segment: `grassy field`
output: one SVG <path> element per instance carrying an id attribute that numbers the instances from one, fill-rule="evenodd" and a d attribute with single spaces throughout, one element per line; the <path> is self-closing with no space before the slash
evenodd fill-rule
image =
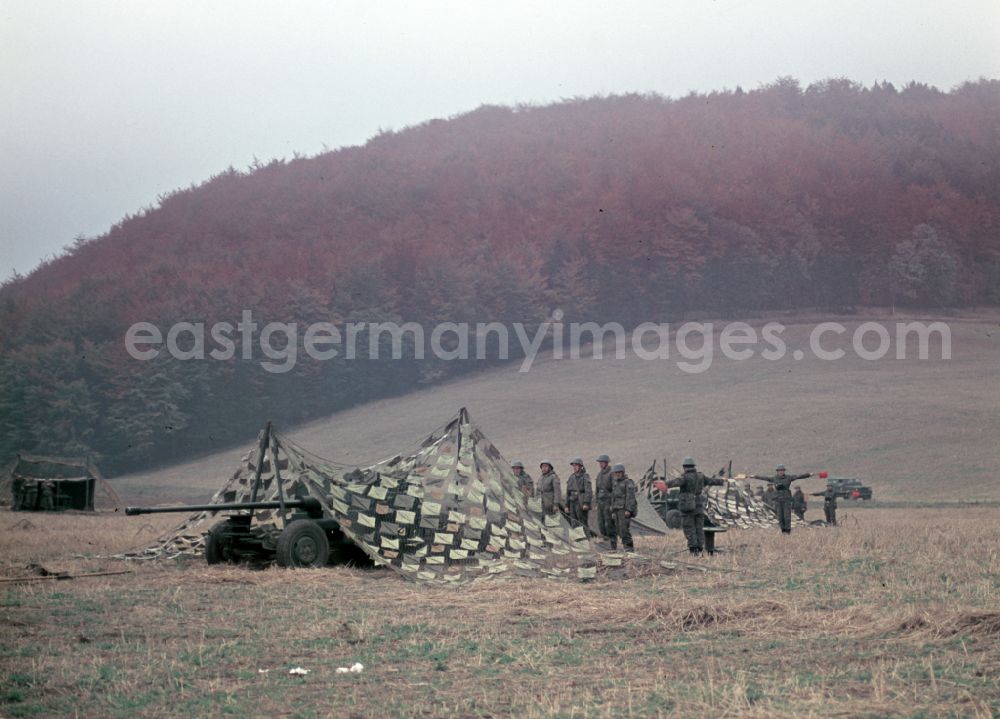
<path id="1" fill-rule="evenodd" d="M 799 530 L 789 537 L 763 530 L 726 533 L 721 539 L 724 554 L 688 562 L 680 534 L 639 541 L 639 552 L 679 563 L 674 574 L 582 583 L 520 580 L 485 582 L 452 589 L 414 585 L 385 570 L 254 570 L 189 563 L 128 563 L 95 557 L 147 542 L 176 519 L 70 515 L 43 517 L 0 512 L 0 574 L 5 579 L 30 577 L 29 562 L 72 573 L 131 570 L 131 575 L 0 583 L 0 716 L 193 717 L 225 715 L 319 717 L 622 717 L 679 716 L 1000 717 L 1000 507 L 988 507 L 842 510 L 840 528 Z M 362 674 L 337 674 L 334 669 L 357 661 L 366 665 Z M 310 670 L 304 677 L 287 674 L 296 665 Z"/>
<path id="2" fill-rule="evenodd" d="M 796 472 L 826 470 L 835 475 L 860 477 L 875 487 L 876 499 L 932 501 L 949 500 L 1000 500 L 1000 441 L 1000 386 L 996 374 L 1000 352 L 1000 317 L 994 312 L 975 316 L 930 318 L 948 322 L 952 336 L 952 358 L 917 359 L 915 342 L 909 344 L 907 359 L 896 359 L 895 346 L 885 360 L 867 361 L 850 351 L 842 360 L 824 361 L 808 352 L 810 331 L 820 322 L 839 318 L 782 318 L 790 356 L 772 362 L 757 355 L 743 362 L 727 359 L 716 349 L 712 367 L 698 375 L 679 370 L 676 350 L 668 360 L 645 361 L 629 353 L 626 358 L 538 359 L 529 372 L 519 374 L 517 363 L 484 371 L 433 388 L 355 408 L 287 432 L 293 439 L 317 454 L 349 464 L 368 465 L 416 445 L 464 406 L 508 460 L 521 459 L 532 469 L 542 458 L 551 457 L 562 475 L 571 456 L 591 459 L 604 452 L 625 463 L 635 477 L 656 458 L 668 457 L 676 466 L 684 455 L 694 455 L 703 469 L 714 471 L 732 459 L 735 472 L 769 472 L 781 461 Z M 127 500 L 206 499 L 228 478 L 254 440 L 248 436 L 245 445 L 193 461 L 121 478 L 115 484 Z M 878 320 L 889 326 L 916 318 L 874 314 L 840 318 L 847 329 L 838 346 L 849 349 L 851 335 L 863 321 Z M 837 335 L 827 335 L 823 344 L 829 351 L 838 347 Z M 821 480 L 803 482 L 806 491 L 819 491 Z M 792 357 L 795 348 L 807 348 L 802 360 Z M 715 323 L 716 341 L 723 325 Z"/>

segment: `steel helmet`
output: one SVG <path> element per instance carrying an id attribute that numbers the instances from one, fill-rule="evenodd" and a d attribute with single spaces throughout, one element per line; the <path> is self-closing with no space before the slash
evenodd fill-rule
<path id="1" fill-rule="evenodd" d="M 776 473 L 778 471 L 785 471 L 786 469 L 785 465 L 779 463 L 775 469 Z"/>
<path id="2" fill-rule="evenodd" d="M 519 460 L 515 460 L 511 465 L 512 468 L 524 468 L 524 464 Z"/>
<path id="3" fill-rule="evenodd" d="M 577 457 L 570 460 L 569 464 L 572 465 L 578 465 L 582 466 L 583 465 L 583 461 L 581 458 Z"/>
<path id="4" fill-rule="evenodd" d="M 602 454 L 597 457 L 595 461 L 600 462 L 605 462 L 609 464 L 610 460 L 609 456 L 605 454 Z"/>
<path id="5" fill-rule="evenodd" d="M 685 457 L 682 463 L 683 467 L 694 467 L 696 466 L 694 458 L 689 457 Z"/>
<path id="6" fill-rule="evenodd" d="M 547 465 L 551 468 L 555 467 L 554 466 L 550 460 L 546 459 L 541 461 L 539 465 L 540 467 L 543 465 Z"/>
<path id="7" fill-rule="evenodd" d="M 625 472 L 625 466 L 622 464 L 616 464 L 612 467 L 613 472 Z"/>

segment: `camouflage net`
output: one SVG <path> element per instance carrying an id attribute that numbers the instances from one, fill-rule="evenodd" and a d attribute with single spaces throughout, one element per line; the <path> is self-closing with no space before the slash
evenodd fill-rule
<path id="1" fill-rule="evenodd" d="M 764 502 L 743 486 L 745 479 L 739 477 L 727 480 L 724 486 L 710 486 L 706 488 L 705 514 L 707 523 L 728 529 L 775 528 L 779 526 L 777 516 Z M 661 478 L 656 471 L 655 461 L 638 484 L 643 494 L 647 495 L 652 503 L 663 503 L 665 493 L 654 485 L 654 481 Z M 792 519 L 793 526 L 806 527 L 811 526 L 809 522 L 801 520 L 793 512 Z"/>
<path id="2" fill-rule="evenodd" d="M 288 500 L 311 496 L 320 501 L 327 516 L 336 519 L 342 531 L 376 563 L 393 568 L 409 578 L 428 582 L 455 583 L 477 577 L 507 574 L 585 579 L 595 577 L 599 566 L 622 566 L 622 555 L 596 553 L 583 527 L 573 527 L 562 514 L 543 515 L 540 498 L 525 499 L 507 462 L 489 440 L 471 422 L 464 408 L 454 420 L 426 439 L 415 453 L 391 458 L 367 468 L 345 472 L 345 467 L 316 456 L 279 434 L 272 434 L 278 451 L 282 495 Z M 213 512 L 199 512 L 147 549 L 126 556 L 130 558 L 159 558 L 201 553 Z M 238 470 L 210 503 L 249 502 L 258 460 L 257 449 L 244 457 Z M 275 536 L 284 523 L 279 510 L 257 510 L 252 527 L 263 536 Z M 271 456 L 264 461 L 258 500 L 278 501 L 278 485 Z"/>

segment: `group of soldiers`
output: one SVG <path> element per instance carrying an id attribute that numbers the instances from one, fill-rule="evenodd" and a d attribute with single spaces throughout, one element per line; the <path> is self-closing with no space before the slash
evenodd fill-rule
<path id="1" fill-rule="evenodd" d="M 552 515 L 562 511 L 575 526 L 589 528 L 589 512 L 596 507 L 598 532 L 608 540 L 614 550 L 621 541 L 624 550 L 630 551 L 635 548 L 630 528 L 631 520 L 637 513 L 636 484 L 626 473 L 624 464 L 612 464 L 608 455 L 603 454 L 595 458 L 600 470 L 593 482 L 585 469 L 581 457 L 570 460 L 571 473 L 566 482 L 565 501 L 561 486 L 561 481 L 550 460 L 543 460 L 539 466 L 541 474 L 536 484 L 519 460 L 510 465 L 518 481 L 518 487 L 526 497 L 538 496 L 541 500 L 543 512 Z"/>
<path id="2" fill-rule="evenodd" d="M 540 497 L 544 513 L 551 515 L 561 512 L 575 525 L 587 528 L 591 509 L 596 507 L 598 532 L 617 550 L 619 540 L 626 551 L 633 551 L 634 545 L 630 524 L 637 511 L 636 486 L 622 464 L 611 465 L 609 455 L 603 454 L 595 458 L 600 470 L 593 483 L 580 457 L 570 460 L 571 473 L 566 481 L 566 493 L 562 494 L 561 481 L 549 459 L 539 463 L 541 474 L 537 482 L 526 472 L 522 461 L 514 461 L 511 466 L 521 492 L 527 497 Z M 708 476 L 698 471 L 693 457 L 684 457 L 682 475 L 663 483 L 662 487 L 679 489 L 677 508 L 681 515 L 683 529 L 689 552 L 697 556 L 705 552 L 705 489 L 709 486 L 726 484 L 723 477 Z M 751 479 L 767 481 L 770 505 L 777 515 L 781 532 L 791 533 L 791 516 L 794 511 L 802 519 L 806 509 L 805 496 L 798 486 L 793 494 L 790 487 L 794 481 L 811 477 L 811 473 L 792 475 L 779 463 L 773 476 L 750 475 Z M 823 496 L 827 524 L 836 524 L 836 495 L 829 484 L 826 490 L 811 496 Z"/>
<path id="3" fill-rule="evenodd" d="M 56 507 L 56 492 L 55 483 L 50 480 L 41 480 L 15 475 L 12 482 L 12 503 L 11 510 L 16 511 L 53 511 Z"/>
<path id="4" fill-rule="evenodd" d="M 791 514 L 794 513 L 800 520 L 804 520 L 808 504 L 801 487 L 796 487 L 794 492 L 789 491 L 791 483 L 797 480 L 812 477 L 810 473 L 798 475 L 787 475 L 785 466 L 780 464 L 776 468 L 774 477 L 765 477 L 753 475 L 749 478 L 770 482 L 760 495 L 765 505 L 777 514 L 781 531 L 785 533 L 791 533 Z M 836 525 L 837 495 L 829 481 L 825 490 L 809 494 L 811 496 L 824 497 L 824 515 L 827 524 Z"/>

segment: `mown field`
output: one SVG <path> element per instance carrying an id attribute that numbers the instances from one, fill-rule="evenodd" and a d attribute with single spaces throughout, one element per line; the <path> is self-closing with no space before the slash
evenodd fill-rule
<path id="1" fill-rule="evenodd" d="M 759 352 L 743 362 L 725 358 L 716 346 L 712 367 L 700 374 L 687 374 L 676 366 L 682 359 L 675 348 L 669 359 L 648 362 L 630 353 L 617 360 L 610 347 L 603 358 L 562 359 L 540 356 L 528 372 L 520 373 L 518 361 L 403 396 L 358 406 L 304 426 L 278 428 L 311 451 L 346 464 L 364 466 L 413 448 L 463 406 L 508 460 L 521 459 L 534 472 L 542 458 L 552 458 L 561 476 L 569 471 L 568 460 L 581 455 L 593 470 L 593 458 L 605 452 L 628 467 L 632 476 L 640 476 L 653 460 L 665 458 L 678 469 L 682 456 L 694 455 L 703 471 L 715 471 L 732 459 L 734 472 L 770 473 L 779 461 L 795 472 L 826 470 L 835 476 L 860 477 L 875 488 L 875 498 L 899 501 L 1000 500 L 997 470 L 1000 465 L 1000 384 L 996 377 L 1000 348 L 1000 316 L 994 310 L 965 317 L 921 317 L 872 313 L 866 316 L 769 318 L 785 322 L 788 357 L 767 361 Z M 213 455 L 116 479 L 121 494 L 143 502 L 164 499 L 207 500 L 238 465 L 240 456 L 255 444 L 249 436 L 245 444 Z M 912 337 L 905 359 L 897 359 L 895 344 L 885 359 L 865 361 L 851 349 L 851 337 L 864 321 L 877 321 L 892 329 L 897 321 L 945 321 L 951 329 L 952 359 L 942 359 L 939 343 L 922 361 Z M 809 351 L 812 328 L 826 321 L 841 321 L 846 334 L 824 336 L 823 347 L 847 352 L 841 360 L 823 361 Z M 824 482 L 816 478 L 802 483 L 806 491 L 821 491 Z M 716 342 L 725 323 L 713 323 Z M 805 349 L 803 359 L 795 360 L 792 350 Z"/>
<path id="2" fill-rule="evenodd" d="M 452 589 L 417 586 L 388 571 L 335 568 L 312 571 L 210 567 L 199 562 L 129 563 L 97 557 L 148 542 L 177 518 L 69 515 L 44 517 L 0 512 L 0 671 L 3 677 L 0 716 L 160 717 L 243 716 L 338 717 L 638 717 L 677 716 L 1000 717 L 1000 508 L 990 507 L 843 510 L 841 527 L 797 530 L 790 538 L 770 531 L 729 532 L 721 538 L 722 555 L 688 561 L 680 534 L 638 541 L 640 552 L 678 563 L 672 574 L 577 583 L 530 580 L 489 581 Z M 37 576 L 28 563 L 73 573 L 131 570 L 129 574 L 63 580 L 7 581 Z M 336 674 L 336 667 L 363 662 L 362 674 Z M 287 674 L 293 666 L 310 670 L 303 677 Z"/>

